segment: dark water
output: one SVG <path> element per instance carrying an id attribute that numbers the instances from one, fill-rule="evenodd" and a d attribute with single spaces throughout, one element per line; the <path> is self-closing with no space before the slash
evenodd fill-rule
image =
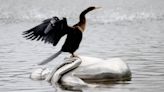
<path id="1" fill-rule="evenodd" d="M 78 14 L 85 8 L 90 5 L 102 6 L 103 8 L 100 10 L 95 11 L 87 15 L 88 22 L 87 26 L 87 30 L 84 34 L 84 38 L 81 44 L 80 48 L 77 52 L 77 54 L 82 55 L 98 57 L 103 58 L 110 58 L 117 57 L 123 59 L 129 66 L 132 72 L 132 80 L 124 83 L 102 84 L 96 88 L 83 88 L 82 90 L 85 92 L 149 92 L 164 92 L 164 24 L 164 4 L 163 0 L 134 0 L 133 2 L 129 0 L 125 1 L 126 0 L 100 0 L 102 1 L 94 0 L 82 0 L 84 1 L 76 0 L 72 1 L 78 4 L 74 5 L 67 0 L 63 2 L 60 0 L 52 1 L 54 0 L 35 0 L 31 1 L 25 0 L 15 0 L 16 2 L 9 0 L 0 0 L 0 20 L 1 18 L 0 25 L 0 91 L 5 92 L 53 92 L 56 90 L 50 84 L 44 81 L 34 81 L 29 78 L 30 72 L 37 68 L 33 65 L 41 61 L 60 49 L 64 39 L 64 37 L 57 47 L 54 47 L 48 44 L 44 44 L 41 42 L 33 42 L 25 40 L 22 36 L 22 32 L 34 26 L 39 23 L 43 19 L 54 15 L 63 16 L 68 16 L 68 21 L 70 25 L 76 23 L 78 18 Z M 58 64 L 60 60 L 60 57 L 58 57 L 55 62 L 50 63 L 45 67 L 53 66 L 53 64 Z M 76 8 L 83 3 L 84 6 Z M 81 4 L 77 3 L 80 2 Z"/>

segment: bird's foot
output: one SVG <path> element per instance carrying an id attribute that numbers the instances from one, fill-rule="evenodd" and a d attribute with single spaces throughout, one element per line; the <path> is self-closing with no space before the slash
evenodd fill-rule
<path id="1" fill-rule="evenodd" d="M 72 58 L 67 57 L 63 60 L 66 60 L 66 64 L 67 62 L 68 64 L 73 62 L 78 59 L 76 58 L 78 57 L 70 57 Z"/>
<path id="2" fill-rule="evenodd" d="M 75 58 L 73 57 L 78 58 L 76 57 L 80 58 L 78 57 L 80 56 L 73 54 L 69 57 L 71 58 Z"/>

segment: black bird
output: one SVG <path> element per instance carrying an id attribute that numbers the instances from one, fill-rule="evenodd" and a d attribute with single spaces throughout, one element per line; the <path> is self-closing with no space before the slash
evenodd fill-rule
<path id="1" fill-rule="evenodd" d="M 79 22 L 71 27 L 67 25 L 67 21 L 66 18 L 61 19 L 61 20 L 57 17 L 50 18 L 45 20 L 39 25 L 31 29 L 24 32 L 23 33 L 24 37 L 28 39 L 35 40 L 40 40 L 45 42 L 46 43 L 50 43 L 54 45 L 52 46 L 56 46 L 62 36 L 67 35 L 65 42 L 60 51 L 59 51 L 47 59 L 40 63 L 38 64 L 41 65 L 45 64 L 47 63 L 56 57 L 63 52 L 67 52 L 71 53 L 73 57 L 75 56 L 74 53 L 79 47 L 80 43 L 82 39 L 82 32 L 84 32 L 86 24 L 86 20 L 85 16 L 88 12 L 98 8 L 100 7 L 95 7 L 93 6 L 86 9 L 80 14 L 79 18 Z"/>

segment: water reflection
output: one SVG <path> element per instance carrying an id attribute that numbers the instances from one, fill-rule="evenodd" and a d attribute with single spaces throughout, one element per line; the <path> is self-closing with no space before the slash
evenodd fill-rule
<path id="1" fill-rule="evenodd" d="M 72 88 L 68 87 L 70 88 L 65 88 L 65 87 L 59 84 L 50 84 L 55 88 L 55 92 L 92 92 L 90 91 L 99 92 L 108 92 L 104 90 L 109 90 L 108 91 L 110 90 L 111 87 L 111 89 L 116 88 L 120 88 L 127 85 L 131 84 L 131 82 L 129 81 L 121 81 L 119 82 L 114 82 L 100 83 L 88 83 L 88 86 L 82 87 L 83 86 Z M 102 88 L 103 90 L 101 90 Z"/>

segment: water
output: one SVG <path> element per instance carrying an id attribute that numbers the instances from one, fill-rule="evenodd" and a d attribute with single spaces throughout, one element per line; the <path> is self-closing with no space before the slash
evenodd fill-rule
<path id="1" fill-rule="evenodd" d="M 105 0 L 72 0 L 72 2 L 69 0 L 62 1 L 60 0 L 26 0 L 0 0 L 0 57 L 0 90 L 4 92 L 53 92 L 56 90 L 50 84 L 44 81 L 34 81 L 29 78 L 30 73 L 37 67 L 33 65 L 41 61 L 60 49 L 61 45 L 63 44 L 64 38 L 62 40 L 56 48 L 48 44 L 44 44 L 41 42 L 34 42 L 25 40 L 22 36 L 22 32 L 36 25 L 46 18 L 56 15 L 60 17 L 67 16 L 69 25 L 75 24 L 78 20 L 78 16 L 81 11 L 87 7 L 91 5 L 101 6 L 103 9 L 96 10 L 87 15 L 88 22 L 87 25 L 87 30 L 84 34 L 84 37 L 79 49 L 76 53 L 80 55 L 92 56 L 96 57 L 105 58 L 109 58 L 118 57 L 122 59 L 128 63 L 131 69 L 132 73 L 132 80 L 124 83 L 116 83 L 104 85 L 105 84 L 100 84 L 100 86 L 96 88 L 83 88 L 82 90 L 85 92 L 150 92 L 158 91 L 156 92 L 163 92 L 164 90 L 164 33 L 164 1 L 162 0 Z M 60 57 L 57 57 L 56 62 L 52 62 L 45 67 L 53 66 L 53 64 L 58 64 L 60 60 Z"/>

